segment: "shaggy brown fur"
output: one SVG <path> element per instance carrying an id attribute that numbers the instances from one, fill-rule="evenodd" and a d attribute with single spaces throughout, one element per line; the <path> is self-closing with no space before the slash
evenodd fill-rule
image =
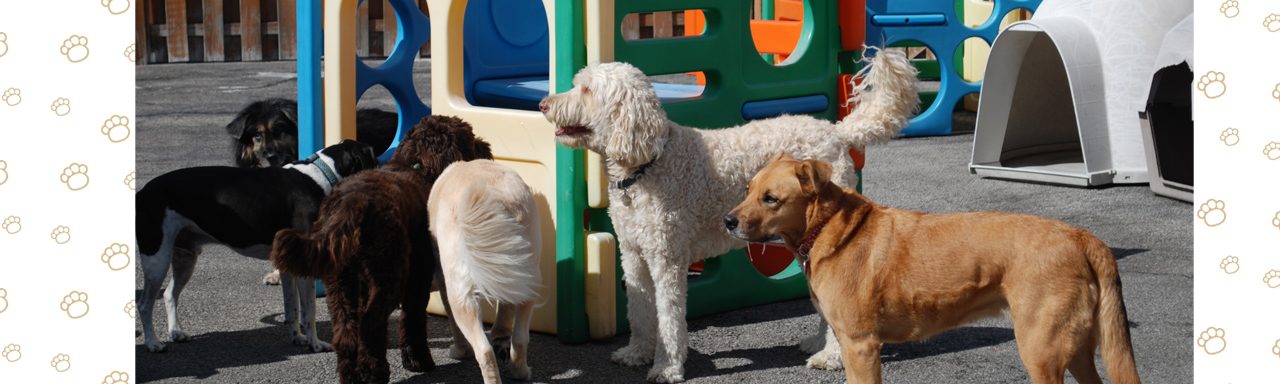
<path id="1" fill-rule="evenodd" d="M 435 368 L 427 343 L 426 308 L 435 269 L 435 245 L 428 228 L 428 195 L 436 178 L 453 162 L 492 158 L 489 144 L 473 135 L 470 125 L 455 117 L 429 116 L 413 128 L 389 162 L 381 169 L 365 171 L 343 180 L 323 202 L 312 233 L 300 234 L 289 229 L 277 232 L 271 258 L 276 267 L 288 273 L 322 278 L 326 288 L 334 333 L 332 343 L 338 358 L 337 369 L 341 383 L 386 383 L 389 379 L 389 366 L 386 358 L 387 318 L 399 304 L 404 309 L 400 329 L 400 342 L 403 365 L 411 371 L 420 372 Z"/>

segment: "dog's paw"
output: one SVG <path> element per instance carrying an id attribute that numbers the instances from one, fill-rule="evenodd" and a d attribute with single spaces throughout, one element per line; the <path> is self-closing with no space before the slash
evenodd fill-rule
<path id="1" fill-rule="evenodd" d="M 1263 277 L 1263 282 L 1270 288 L 1280 288 L 1280 270 L 1272 269 L 1265 273 Z"/>
<path id="2" fill-rule="evenodd" d="M 164 352 L 166 350 L 166 346 L 164 343 L 156 340 L 150 342 L 146 342 L 146 346 L 149 352 L 156 353 Z"/>
<path id="3" fill-rule="evenodd" d="M 1211 227 L 1222 224 L 1226 220 L 1225 206 L 1225 202 L 1215 199 L 1209 199 L 1198 208 L 1197 217 L 1203 220 L 1205 224 Z"/>
<path id="4" fill-rule="evenodd" d="M 507 376 L 514 379 L 524 381 L 528 381 L 532 378 L 531 372 L 531 368 L 527 365 L 523 365 L 519 366 L 513 363 L 509 363 L 507 366 Z"/>
<path id="5" fill-rule="evenodd" d="M 136 52 L 136 44 L 131 44 L 126 47 L 123 53 L 126 58 L 131 62 L 136 62 L 137 57 Z"/>
<path id="6" fill-rule="evenodd" d="M 86 59 L 89 54 L 89 50 L 87 46 L 88 42 L 89 42 L 87 37 L 76 35 L 72 35 L 65 40 L 60 48 L 60 52 L 72 63 L 77 63 Z"/>
<path id="7" fill-rule="evenodd" d="M 135 301 L 131 300 L 124 305 L 123 311 L 131 318 L 136 319 L 137 313 L 136 305 Z"/>
<path id="8" fill-rule="evenodd" d="M 661 366 L 655 366 L 650 369 L 646 377 L 649 382 L 658 383 L 679 383 L 685 380 L 683 376 L 684 371 L 682 366 L 676 365 L 663 367 Z"/>
<path id="9" fill-rule="evenodd" d="M 89 169 L 87 165 L 76 163 L 72 163 L 65 168 L 60 176 L 61 182 L 67 185 L 68 188 L 73 191 L 77 191 L 86 187 L 89 182 L 89 178 L 87 174 Z"/>
<path id="10" fill-rule="evenodd" d="M 1196 86 L 1206 97 L 1212 99 L 1222 96 L 1226 92 L 1225 74 L 1215 71 L 1209 71 L 1200 78 Z"/>
<path id="11" fill-rule="evenodd" d="M 65 354 L 57 354 L 51 361 L 50 366 L 58 372 L 65 372 L 70 369 L 71 365 L 69 356 Z"/>
<path id="12" fill-rule="evenodd" d="M 1226 256 L 1221 260 L 1219 265 L 1222 270 L 1228 274 L 1232 274 L 1238 271 L 1240 267 L 1238 257 L 1234 256 Z"/>
<path id="13" fill-rule="evenodd" d="M 308 344 L 310 352 L 316 353 L 329 352 L 334 350 L 330 343 L 318 340 L 315 340 L 309 343 Z"/>
<path id="14" fill-rule="evenodd" d="M 499 336 L 491 338 L 490 342 L 496 358 L 500 361 L 508 361 L 510 357 L 511 340 L 510 336 Z"/>
<path id="15" fill-rule="evenodd" d="M 71 238 L 70 234 L 70 230 L 68 227 L 59 225 L 51 233 L 50 238 L 58 244 L 66 244 Z"/>
<path id="16" fill-rule="evenodd" d="M 1263 21 L 1263 26 L 1270 32 L 1280 32 L 1280 14 L 1273 13 L 1265 17 Z"/>
<path id="17" fill-rule="evenodd" d="M 22 355 L 20 345 L 14 344 L 9 344 L 0 351 L 0 357 L 2 357 L 9 362 L 15 362 L 21 359 Z"/>
<path id="18" fill-rule="evenodd" d="M 1220 6 L 1219 10 L 1222 14 L 1228 18 L 1233 18 L 1239 14 L 1239 4 L 1237 0 L 1225 0 Z"/>
<path id="19" fill-rule="evenodd" d="M 802 340 L 799 346 L 802 352 L 810 354 L 817 353 L 825 348 L 825 333 L 819 333 Z"/>
<path id="20" fill-rule="evenodd" d="M 129 121 L 127 116 L 114 115 L 113 116 L 104 121 L 101 131 L 102 134 L 107 136 L 110 141 L 116 143 L 126 140 L 130 135 L 131 131 L 128 125 Z"/>
<path id="21" fill-rule="evenodd" d="M 1200 334 L 1196 342 L 1205 352 L 1211 355 L 1222 352 L 1226 348 L 1225 330 L 1220 328 L 1210 327 Z"/>
<path id="22" fill-rule="evenodd" d="M 448 356 L 456 360 L 462 360 L 467 357 L 471 355 L 471 350 L 468 346 L 460 345 L 459 343 L 455 343 L 450 345 L 448 352 Z"/>
<path id="23" fill-rule="evenodd" d="M 10 234 L 15 234 L 19 232 L 22 228 L 21 222 L 21 218 L 16 216 L 9 216 L 0 223 L 0 227 L 6 232 Z"/>
<path id="24" fill-rule="evenodd" d="M 130 0 L 102 0 L 101 3 L 103 7 L 106 7 L 111 14 L 121 14 L 127 11 L 130 7 Z"/>
<path id="25" fill-rule="evenodd" d="M 184 331 L 176 329 L 170 329 L 170 337 L 171 341 L 180 343 L 187 342 L 191 340 L 191 336 Z"/>
<path id="26" fill-rule="evenodd" d="M 0 288 L 0 313 L 2 313 L 6 310 L 8 305 L 7 296 L 7 290 L 3 288 Z"/>
<path id="27" fill-rule="evenodd" d="M 130 190 L 136 190 L 135 184 L 136 180 L 136 172 L 130 172 L 124 177 L 123 182 Z"/>
<path id="28" fill-rule="evenodd" d="M 58 116 L 66 116 L 71 111 L 70 102 L 67 98 L 58 98 L 51 104 L 50 109 Z"/>
<path id="29" fill-rule="evenodd" d="M 106 264 L 111 270 L 116 271 L 121 270 L 129 266 L 131 260 L 129 254 L 129 246 L 124 244 L 114 243 L 105 249 L 101 256 L 101 261 Z"/>
<path id="30" fill-rule="evenodd" d="M 21 90 L 17 88 L 7 88 L 0 96 L 0 100 L 4 101 L 7 105 L 11 106 L 15 106 L 21 103 L 22 99 L 21 94 Z"/>
<path id="31" fill-rule="evenodd" d="M 1233 146 L 1239 142 L 1239 133 L 1238 129 L 1234 128 L 1227 128 L 1222 131 L 1219 138 L 1222 142 L 1228 146 Z"/>
<path id="32" fill-rule="evenodd" d="M 7 39 L 7 34 L 3 32 L 0 32 L 0 57 L 6 56 L 8 50 Z"/>
<path id="33" fill-rule="evenodd" d="M 60 308 L 72 319 L 77 319 L 86 315 L 89 310 L 89 306 L 87 302 L 89 297 L 86 292 L 72 291 L 67 295 L 66 295 L 60 304 Z"/>
<path id="34" fill-rule="evenodd" d="M 806 367 L 813 369 L 830 370 L 838 370 L 842 369 L 842 364 L 839 351 L 834 349 L 832 350 L 823 350 L 816 353 L 809 357 L 806 361 Z"/>
<path id="35" fill-rule="evenodd" d="M 645 349 L 637 348 L 631 345 L 629 345 L 613 352 L 610 358 L 612 362 L 627 366 L 641 366 L 653 363 L 653 355 L 654 351 L 651 349 Z"/>
<path id="36" fill-rule="evenodd" d="M 263 284 L 268 285 L 280 285 L 281 281 L 280 280 L 280 274 L 279 270 L 273 270 L 273 271 L 265 275 L 262 280 Z"/>
<path id="37" fill-rule="evenodd" d="M 102 384 L 129 384 L 130 377 L 128 373 L 118 371 L 114 371 L 103 378 Z"/>
<path id="38" fill-rule="evenodd" d="M 1265 145 L 1262 151 L 1265 156 L 1270 160 L 1280 160 L 1280 142 L 1272 141 Z"/>

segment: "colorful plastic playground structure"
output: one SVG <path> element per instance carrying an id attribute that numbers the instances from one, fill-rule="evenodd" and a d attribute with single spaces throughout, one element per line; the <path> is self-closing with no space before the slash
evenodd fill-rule
<path id="1" fill-rule="evenodd" d="M 548 94 L 569 90 L 571 77 L 588 62 L 627 61 L 651 76 L 669 117 L 682 124 L 711 129 L 784 114 L 807 114 L 834 121 L 850 109 L 844 102 L 863 45 L 924 45 L 938 55 L 934 62 L 917 62 L 918 67 L 930 67 L 939 84 L 935 102 L 912 121 L 904 133 L 910 136 L 951 134 L 953 109 L 965 95 L 980 92 L 982 83 L 962 80 L 960 71 L 965 39 L 977 36 L 1002 50 L 1001 17 L 1014 9 L 1036 10 L 1040 0 L 994 0 L 988 20 L 967 27 L 955 0 L 923 1 L 853 0 L 765 0 L 758 20 L 752 20 L 751 3 L 661 0 L 520 1 L 428 1 L 430 20 L 423 16 L 413 0 L 389 0 L 398 18 L 395 48 L 384 63 L 370 68 L 355 57 L 354 13 L 360 0 L 327 1 L 323 11 L 310 2 L 298 3 L 299 53 L 300 153 L 309 153 L 327 143 L 354 136 L 355 101 L 373 85 L 383 85 L 397 101 L 401 134 L 427 114 L 455 115 L 473 124 L 478 134 L 492 143 L 497 160 L 517 170 L 533 190 L 543 213 L 544 260 L 542 267 L 544 304 L 535 311 L 533 330 L 556 334 L 564 343 L 610 337 L 627 328 L 617 246 L 608 214 L 607 179 L 600 155 L 556 145 L 553 128 L 537 110 L 537 103 Z M 758 245 L 749 259 L 744 249 L 713 258 L 690 273 L 688 315 L 692 317 L 808 296 L 803 275 L 785 250 L 758 251 Z M 644 39 L 626 38 L 621 30 L 625 17 L 656 12 L 682 12 L 685 31 L 673 37 Z M 430 103 L 424 103 L 412 80 L 412 55 L 429 40 L 431 44 Z M 1000 70 L 1015 70 L 994 64 L 985 73 L 989 83 Z M 437 299 L 430 311 L 444 314 Z M 321 54 L 328 59 L 320 77 Z M 387 159 L 399 141 L 380 158 Z"/>

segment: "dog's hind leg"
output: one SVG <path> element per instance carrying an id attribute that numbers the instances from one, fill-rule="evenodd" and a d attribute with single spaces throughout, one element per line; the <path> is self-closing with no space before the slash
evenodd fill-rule
<path id="1" fill-rule="evenodd" d="M 289 332 L 291 343 L 295 345 L 308 345 L 308 341 L 306 336 L 302 329 L 299 319 L 300 295 L 298 294 L 299 288 L 299 278 L 288 273 L 281 273 L 280 279 L 282 293 L 284 322 Z"/>
<path id="2" fill-rule="evenodd" d="M 492 347 L 488 341 L 484 331 L 483 323 L 480 317 L 480 304 L 478 299 L 472 295 L 462 294 L 461 297 L 455 298 L 451 296 L 447 299 L 451 302 L 452 312 L 451 317 L 460 329 L 463 335 L 472 347 L 475 358 L 480 368 L 485 384 L 492 384 L 501 383 L 496 357 Z"/>
<path id="3" fill-rule="evenodd" d="M 515 306 L 514 327 L 511 339 L 510 355 L 511 359 L 508 365 L 509 376 L 521 380 L 530 380 L 531 376 L 531 370 L 528 365 L 528 347 L 530 339 L 529 333 L 535 301 L 530 301 Z"/>
<path id="4" fill-rule="evenodd" d="M 511 357 L 509 353 L 511 344 L 512 328 L 515 318 L 517 309 L 515 304 L 505 303 L 498 303 L 495 320 L 489 332 L 489 339 L 499 360 L 505 360 Z"/>
<path id="5" fill-rule="evenodd" d="M 655 336 L 658 325 L 654 300 L 654 283 L 647 264 L 642 259 L 638 249 L 627 249 L 624 242 L 622 261 L 624 272 L 623 276 L 627 298 L 627 313 L 631 335 L 628 345 L 613 352 L 611 356 L 611 361 L 627 366 L 640 366 L 652 363 L 654 358 Z"/>
<path id="6" fill-rule="evenodd" d="M 657 351 L 653 367 L 648 371 L 647 379 L 652 382 L 667 383 L 682 382 L 687 351 L 686 297 L 688 280 L 686 274 L 687 264 L 677 262 L 674 255 L 653 254 L 652 263 L 650 271 L 654 282 L 654 294 L 657 312 Z"/>
<path id="7" fill-rule="evenodd" d="M 434 369 L 436 365 L 431 355 L 428 343 L 428 333 L 426 308 L 430 297 L 430 280 L 419 276 L 420 271 L 412 271 L 410 275 L 406 289 L 401 300 L 402 316 L 400 323 L 400 349 L 403 367 L 408 370 L 414 372 L 425 372 Z"/>
<path id="8" fill-rule="evenodd" d="M 359 334 L 357 357 L 357 370 L 362 383 L 388 383 L 390 374 L 389 364 L 386 356 L 387 343 L 388 317 L 398 304 L 391 300 L 396 294 L 389 290 L 379 290 L 371 286 L 365 286 L 366 292 L 363 305 L 363 311 L 360 315 L 358 330 Z"/>
<path id="9" fill-rule="evenodd" d="M 328 343 L 320 340 L 317 333 L 316 322 L 316 279 L 301 277 L 295 277 L 294 287 L 295 291 L 294 297 L 299 298 L 300 306 L 300 326 L 306 342 L 312 352 L 323 352 L 332 351 L 332 346 Z"/>
<path id="10" fill-rule="evenodd" d="M 1092 341 L 1082 347 L 1073 357 L 1068 366 L 1068 370 L 1078 383 L 1083 384 L 1101 384 L 1102 382 L 1097 370 L 1094 360 L 1095 348 Z"/>
<path id="11" fill-rule="evenodd" d="M 160 243 L 154 254 L 149 255 L 140 251 L 149 247 L 145 245 L 139 245 L 140 256 L 143 272 L 143 287 L 139 297 L 136 301 L 140 319 L 143 328 L 144 342 L 150 352 L 161 352 L 165 350 L 165 344 L 159 341 L 155 333 L 153 321 L 156 302 L 161 294 L 161 287 L 169 270 L 174 250 L 177 233 L 183 229 L 178 220 L 168 214 L 172 211 L 167 211 L 161 221 L 162 233 L 160 237 Z"/>
<path id="12" fill-rule="evenodd" d="M 471 353 L 471 346 L 461 331 L 456 321 L 452 321 L 455 317 L 449 298 L 448 290 L 444 281 L 440 267 L 437 260 L 434 284 L 439 291 L 439 295 L 442 299 L 442 304 L 445 309 L 447 317 L 451 320 L 448 322 L 451 330 L 452 343 L 449 348 L 448 355 L 454 359 L 461 360 Z"/>
<path id="13" fill-rule="evenodd" d="M 164 294 L 170 337 L 173 342 L 185 342 L 190 340 L 190 336 L 182 329 L 178 314 L 179 297 L 186 284 L 190 281 L 197 263 L 198 250 L 186 238 L 190 234 L 182 234 L 176 239 L 177 245 L 173 248 L 171 268 L 173 272 L 169 279 L 169 284 Z"/>

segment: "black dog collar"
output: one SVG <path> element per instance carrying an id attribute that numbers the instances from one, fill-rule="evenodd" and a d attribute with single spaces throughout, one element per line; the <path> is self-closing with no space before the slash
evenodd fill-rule
<path id="1" fill-rule="evenodd" d="M 622 190 L 625 190 L 636 183 L 644 174 L 647 168 L 655 162 L 657 158 L 643 164 L 636 169 L 636 171 L 622 180 L 615 182 L 615 187 Z"/>

